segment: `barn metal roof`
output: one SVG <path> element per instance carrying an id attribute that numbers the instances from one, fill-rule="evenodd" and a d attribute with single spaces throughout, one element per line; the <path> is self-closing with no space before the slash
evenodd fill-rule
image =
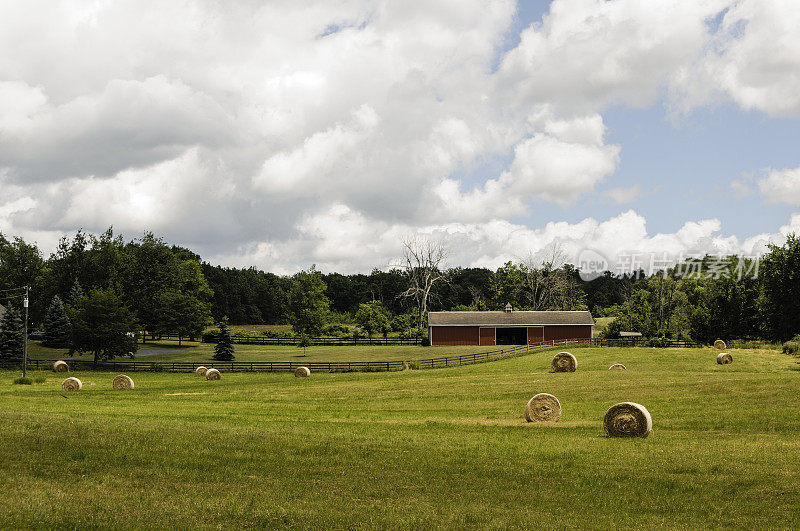
<path id="1" fill-rule="evenodd" d="M 428 321 L 430 326 L 477 326 L 544 325 L 594 325 L 594 319 L 589 311 L 514 311 L 510 312 L 496 311 L 453 311 L 449 312 L 429 312 Z"/>

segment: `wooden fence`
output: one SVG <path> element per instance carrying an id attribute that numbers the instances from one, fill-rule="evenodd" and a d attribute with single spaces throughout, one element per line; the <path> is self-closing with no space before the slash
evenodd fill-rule
<path id="1" fill-rule="evenodd" d="M 410 367 L 424 369 L 457 366 L 495 360 L 519 355 L 529 352 L 568 346 L 626 347 L 646 346 L 647 340 L 627 339 L 612 340 L 592 338 L 593 339 L 570 339 L 542 342 L 526 345 L 510 346 L 485 352 L 411 360 L 332 362 L 259 361 L 251 362 L 240 362 L 236 361 L 222 362 L 213 361 L 203 362 L 150 362 L 138 360 L 117 360 L 98 362 L 87 360 L 64 358 L 73 370 L 148 371 L 159 372 L 163 371 L 192 372 L 200 365 L 225 371 L 293 371 L 302 365 L 313 371 L 340 372 L 350 372 L 354 371 L 369 372 L 400 371 Z M 55 359 L 30 359 L 27 367 L 36 370 L 50 370 Z M 685 341 L 667 341 L 658 346 L 665 348 L 695 348 L 704 346 L 698 343 Z M 0 361 L 0 368 L 13 368 L 21 366 L 21 361 Z"/>

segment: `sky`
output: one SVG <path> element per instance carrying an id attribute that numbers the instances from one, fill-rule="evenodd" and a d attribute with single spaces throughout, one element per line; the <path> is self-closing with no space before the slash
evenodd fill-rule
<path id="1" fill-rule="evenodd" d="M 578 265 L 587 252 L 601 256 L 612 271 L 629 255 L 681 257 L 708 253 L 756 255 L 800 228 L 800 3 L 793 0 L 567 0 L 516 2 L 510 0 L 235 2 L 203 1 L 0 1 L 0 233 L 37 242 L 46 255 L 53 251 L 59 239 L 80 229 L 98 233 L 110 226 L 130 239 L 151 231 L 166 241 L 190 247 L 211 263 L 288 274 L 315 264 L 321 271 L 364 272 L 398 263 L 404 241 L 416 237 L 436 240 L 449 249 L 448 266 L 497 268 L 507 261 L 540 260 L 557 249 Z"/>

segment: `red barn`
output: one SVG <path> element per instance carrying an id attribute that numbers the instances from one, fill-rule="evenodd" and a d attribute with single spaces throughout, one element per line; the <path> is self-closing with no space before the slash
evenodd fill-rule
<path id="1" fill-rule="evenodd" d="M 511 305 L 507 305 L 505 311 L 471 311 L 429 312 L 429 337 L 431 346 L 478 345 L 522 345 L 545 341 L 565 339 L 592 338 L 594 319 L 589 311 L 512 311 Z"/>

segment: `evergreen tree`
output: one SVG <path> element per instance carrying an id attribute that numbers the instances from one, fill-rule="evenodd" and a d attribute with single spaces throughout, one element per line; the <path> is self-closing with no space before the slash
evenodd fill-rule
<path id="1" fill-rule="evenodd" d="M 214 348 L 215 353 L 213 357 L 214 360 L 223 361 L 229 361 L 234 359 L 234 347 L 232 341 L 227 317 L 224 317 L 218 324 L 219 330 L 218 337 L 218 341 Z"/>
<path id="2" fill-rule="evenodd" d="M 10 305 L 0 321 L 0 360 L 14 360 L 23 358 L 24 338 L 24 324 L 18 312 Z"/>
<path id="3" fill-rule="evenodd" d="M 68 317 L 63 302 L 56 294 L 53 298 L 48 310 L 43 324 L 44 332 L 44 338 L 41 345 L 53 348 L 62 348 L 68 346 L 71 340 L 72 330 L 71 322 Z"/>
<path id="4" fill-rule="evenodd" d="M 76 308 L 80 299 L 85 295 L 80 284 L 76 278 L 71 289 L 67 303 L 70 308 Z"/>

